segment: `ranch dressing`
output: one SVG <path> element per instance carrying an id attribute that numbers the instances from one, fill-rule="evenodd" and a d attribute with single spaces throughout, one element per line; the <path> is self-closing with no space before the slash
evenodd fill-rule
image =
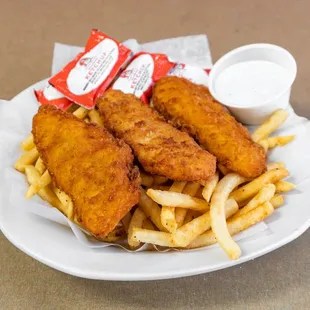
<path id="1" fill-rule="evenodd" d="M 261 60 L 255 60 L 238 63 L 230 66 L 222 71 L 217 78 L 215 85 L 215 90 L 219 97 L 225 102 L 230 103 L 235 106 L 246 107 L 258 105 L 271 100 L 290 87 L 291 81 L 289 73 L 285 68 L 273 62 Z"/>

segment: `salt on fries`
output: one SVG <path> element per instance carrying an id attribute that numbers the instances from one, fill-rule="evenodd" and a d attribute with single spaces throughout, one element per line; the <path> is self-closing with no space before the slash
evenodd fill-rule
<path id="1" fill-rule="evenodd" d="M 200 235 L 211 228 L 211 224 L 210 211 L 209 211 L 204 214 L 196 218 L 179 228 L 173 236 L 176 244 L 180 247 L 184 247 L 188 245 Z M 231 216 L 238 211 L 238 205 L 233 199 L 229 199 L 225 204 L 224 209 L 225 215 L 225 219 Z"/>
<path id="2" fill-rule="evenodd" d="M 267 171 L 263 174 L 247 184 L 241 187 L 236 190 L 231 194 L 231 198 L 233 198 L 239 203 L 245 200 L 254 196 L 264 185 L 269 184 L 273 184 L 278 181 L 288 176 L 289 172 L 284 168 L 278 168 Z"/>
<path id="3" fill-rule="evenodd" d="M 270 202 L 265 202 L 264 204 L 259 206 L 253 210 L 239 217 L 233 218 L 227 222 L 227 227 L 228 231 L 231 236 L 243 231 L 257 223 L 263 220 L 274 212 L 274 208 Z M 217 238 L 212 230 L 210 230 L 205 233 L 201 235 L 192 242 L 187 248 L 197 248 L 214 244 L 217 242 Z"/>
<path id="4" fill-rule="evenodd" d="M 274 195 L 276 190 L 276 186 L 273 184 L 268 184 L 264 186 L 263 186 L 254 198 L 249 201 L 234 217 L 236 217 L 245 214 L 254 209 L 258 206 L 266 202 L 271 200 Z"/>
<path id="5" fill-rule="evenodd" d="M 67 218 L 73 221 L 74 219 L 74 208 L 73 203 L 70 197 L 62 191 L 57 188 L 54 188 L 54 192 L 62 204 L 65 208 L 66 212 Z"/>
<path id="6" fill-rule="evenodd" d="M 200 235 L 211 228 L 210 211 L 209 211 L 204 214 L 194 219 L 176 230 L 176 232 L 172 234 L 163 232 L 154 232 L 154 231 L 150 233 L 145 231 L 147 229 L 141 229 L 137 228 L 133 230 L 133 235 L 136 240 L 140 242 L 156 244 L 157 245 L 171 247 L 185 247 L 188 245 Z M 238 205 L 233 199 L 229 199 L 225 205 L 225 215 L 227 218 L 231 216 L 238 211 Z"/>
<path id="7" fill-rule="evenodd" d="M 275 210 L 284 204 L 284 198 L 282 194 L 295 188 L 295 184 L 282 180 L 290 174 L 281 161 L 267 164 L 267 171 L 260 176 L 252 180 L 248 180 L 230 171 L 224 165 L 218 164 L 219 172 L 207 180 L 196 182 L 172 182 L 165 177 L 151 175 L 141 170 L 141 196 L 134 213 L 129 212 L 116 227 L 103 241 L 114 242 L 121 238 L 126 236 L 130 248 L 135 249 L 143 243 L 147 243 L 171 248 L 190 249 L 210 245 L 218 242 L 231 259 L 239 258 L 241 251 L 237 244 L 233 241 L 232 236 L 263 220 Z M 52 185 L 50 175 L 36 149 L 32 133 L 21 143 L 21 147 L 24 152 L 15 164 L 15 169 L 25 173 L 30 186 L 25 197 L 37 194 L 44 200 L 58 209 L 71 220 L 78 224 L 74 212 L 74 204 L 68 195 Z M 289 114 L 283 110 L 278 110 L 270 116 L 271 117 L 253 132 L 252 139 L 264 147 L 266 151 L 275 147 L 285 145 L 293 140 L 295 135 L 268 137 L 284 122 Z M 75 116 L 102 127 L 103 123 L 96 109 L 89 111 L 85 108 L 74 105 L 69 109 Z"/>

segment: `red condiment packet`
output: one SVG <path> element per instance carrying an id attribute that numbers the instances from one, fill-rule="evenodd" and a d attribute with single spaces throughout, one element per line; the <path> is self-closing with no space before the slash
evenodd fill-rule
<path id="1" fill-rule="evenodd" d="M 90 109 L 95 106 L 97 95 L 99 88 L 101 93 L 105 91 L 130 57 L 131 50 L 112 38 L 105 34 L 96 30 L 93 30 L 89 39 L 86 44 L 85 51 L 76 56 L 76 58 L 70 62 L 58 73 L 49 80 L 49 83 L 68 98 L 78 104 Z"/>
<path id="2" fill-rule="evenodd" d="M 168 75 L 171 75 L 185 78 L 189 80 L 194 83 L 199 84 L 206 86 L 208 86 L 209 73 L 211 69 L 204 69 L 190 65 L 183 64 L 181 63 L 177 63 L 172 69 L 169 73 Z"/>
<path id="3" fill-rule="evenodd" d="M 154 54 L 143 52 L 136 54 L 130 63 L 113 84 L 111 88 L 114 89 L 123 91 L 125 93 L 133 94 L 139 98 L 143 101 L 147 103 L 147 98 L 150 96 L 153 84 L 168 73 L 172 68 L 174 64 L 168 60 L 167 56 L 163 54 Z"/>
<path id="4" fill-rule="evenodd" d="M 51 85 L 47 85 L 46 87 L 40 90 L 34 90 L 34 92 L 38 102 L 43 105 L 46 104 L 50 104 L 55 106 L 59 108 L 59 109 L 66 110 L 70 107 L 72 106 L 73 102 L 68 99 L 62 94 L 58 91 L 52 86 Z"/>

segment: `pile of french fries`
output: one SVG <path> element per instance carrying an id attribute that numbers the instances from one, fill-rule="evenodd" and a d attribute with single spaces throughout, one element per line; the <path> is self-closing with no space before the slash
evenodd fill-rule
<path id="1" fill-rule="evenodd" d="M 267 164 L 267 171 L 255 179 L 247 179 L 235 173 L 232 173 L 219 164 L 217 173 L 207 181 L 195 182 L 181 182 L 173 181 L 161 176 L 152 176 L 141 170 L 141 196 L 138 205 L 128 213 L 104 241 L 111 242 L 121 239 L 127 239 L 129 248 L 136 249 L 143 243 L 165 247 L 183 249 L 190 249 L 202 247 L 218 243 L 231 259 L 236 259 L 240 257 L 241 251 L 239 247 L 231 237 L 263 220 L 273 213 L 275 209 L 283 205 L 284 201 L 283 193 L 287 192 L 295 188 L 294 184 L 282 180 L 290 174 L 282 161 Z M 75 216 L 73 203 L 68 195 L 61 191 L 52 184 L 50 175 L 40 157 L 33 141 L 33 136 L 29 135 L 21 144 L 24 153 L 15 164 L 15 169 L 25 174 L 30 186 L 26 194 L 27 199 L 36 194 L 59 210 L 71 220 L 78 224 Z M 277 146 L 282 146 L 292 141 L 295 136 L 270 136 L 286 120 L 288 113 L 283 110 L 278 110 L 271 115 L 269 119 L 254 131 L 252 135 L 253 140 L 263 146 L 266 151 Z M 70 109 L 75 116 L 103 127 L 102 121 L 96 109 L 89 111 L 82 107 L 75 106 Z"/>

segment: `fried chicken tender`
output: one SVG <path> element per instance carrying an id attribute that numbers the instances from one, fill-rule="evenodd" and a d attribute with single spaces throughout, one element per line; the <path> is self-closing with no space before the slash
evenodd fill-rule
<path id="1" fill-rule="evenodd" d="M 245 177 L 256 177 L 264 172 L 266 168 L 266 154 L 263 148 L 259 145 L 251 140 L 250 136 L 246 128 L 236 121 L 234 117 L 230 115 L 224 107 L 212 97 L 208 89 L 204 86 L 195 84 L 183 78 L 169 76 L 161 78 L 154 87 L 153 92 L 152 101 L 154 106 L 167 120 L 171 121 L 174 126 L 187 132 L 193 137 L 199 141 L 202 146 L 217 158 L 218 162 L 230 170 L 236 172 Z"/>
<path id="2" fill-rule="evenodd" d="M 40 106 L 38 113 L 33 117 L 33 127 L 32 131 L 35 144 L 43 161 L 49 172 L 55 186 L 69 195 L 73 202 L 75 214 L 82 227 L 99 239 L 104 237 L 115 228 L 118 223 L 139 200 L 140 190 L 140 180 L 138 168 L 133 166 L 133 155 L 129 146 L 122 141 L 116 139 L 104 129 L 94 124 L 88 124 L 69 113 L 60 110 L 50 105 Z"/>
<path id="3" fill-rule="evenodd" d="M 201 149 L 198 145 L 187 133 L 181 132 L 168 123 L 154 110 L 133 95 L 114 90 L 109 90 L 102 98 L 98 100 L 97 104 L 105 125 L 113 134 L 122 139 L 132 147 L 135 155 L 145 170 L 150 173 L 168 177 L 173 180 L 182 181 L 191 181 L 206 180 L 215 173 L 216 165 L 215 157 L 206 151 Z"/>

